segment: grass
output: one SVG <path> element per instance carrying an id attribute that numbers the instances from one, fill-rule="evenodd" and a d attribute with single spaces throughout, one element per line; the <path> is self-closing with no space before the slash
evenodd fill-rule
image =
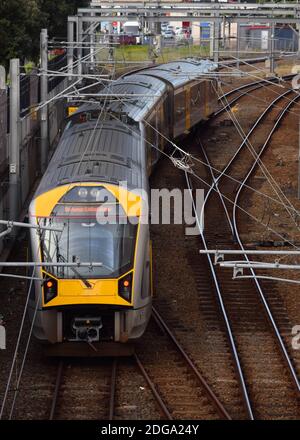
<path id="1" fill-rule="evenodd" d="M 122 45 L 115 48 L 114 57 L 115 61 L 123 61 L 125 65 L 128 62 L 145 62 L 154 60 L 158 63 L 163 63 L 180 59 L 180 58 L 193 57 L 197 56 L 200 57 L 205 57 L 209 55 L 209 48 L 205 46 L 193 45 L 180 45 L 173 47 L 164 47 L 159 56 L 154 56 L 153 50 L 149 50 L 149 45 Z M 108 60 L 108 49 L 100 51 L 99 62 Z"/>

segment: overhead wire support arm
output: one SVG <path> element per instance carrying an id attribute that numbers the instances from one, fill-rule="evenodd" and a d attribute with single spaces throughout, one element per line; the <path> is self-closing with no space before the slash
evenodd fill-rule
<path id="1" fill-rule="evenodd" d="M 44 172 L 45 171 L 48 157 L 49 139 L 48 141 L 48 105 L 44 105 L 40 110 L 41 140 L 41 171 Z M 43 74 L 46 74 L 48 67 L 48 34 L 47 29 L 42 29 L 40 37 L 41 64 L 41 70 Z M 42 75 L 40 84 L 41 98 L 42 102 L 48 102 L 48 79 L 46 75 Z"/>
<path id="2" fill-rule="evenodd" d="M 300 280 L 296 280 L 288 278 L 273 277 L 271 276 L 258 275 L 252 276 L 254 275 L 243 275 L 233 274 L 233 279 L 237 280 L 240 279 L 254 279 L 254 277 L 257 279 L 269 280 L 274 281 L 292 283 L 290 284 L 295 284 L 299 285 L 300 284 Z"/>
<path id="3" fill-rule="evenodd" d="M 46 230 L 56 232 L 63 232 L 63 228 L 54 227 L 46 226 L 34 225 L 27 223 L 20 222 L 16 222 L 9 220 L 0 220 L 0 225 L 4 225 L 8 227 L 8 229 L 12 230 L 15 227 L 20 227 L 32 229 L 41 230 Z"/>
<path id="4" fill-rule="evenodd" d="M 199 254 L 214 255 L 214 265 L 218 264 L 223 267 L 246 268 L 262 268 L 267 269 L 271 268 L 266 266 L 271 263 L 258 262 L 250 261 L 251 262 L 243 261 L 224 261 L 226 255 L 245 255 L 243 256 L 252 255 L 256 255 L 267 256 L 273 255 L 286 257 L 291 256 L 300 256 L 300 250 L 298 249 L 285 251 L 279 250 L 225 250 L 219 249 L 212 250 L 203 249 L 199 250 Z M 273 268 L 278 268 L 278 261 L 273 264 L 277 266 Z M 288 268 L 291 269 L 290 264 Z"/>
<path id="5" fill-rule="evenodd" d="M 74 262 L 76 263 L 70 262 L 63 263 L 59 262 L 0 262 L 0 267 L 56 267 L 77 268 L 82 268 L 80 267 L 93 269 L 95 267 L 102 267 L 104 263 L 98 262 Z"/>
<path id="6" fill-rule="evenodd" d="M 224 261 L 225 262 L 219 262 L 220 267 L 228 268 L 241 269 L 261 269 L 284 270 L 300 270 L 300 265 L 298 264 L 283 264 L 276 261 L 273 263 L 269 263 L 253 261 L 232 261 L 228 262 Z"/>
<path id="7" fill-rule="evenodd" d="M 8 227 L 6 230 L 0 233 L 0 237 L 1 239 L 7 235 L 9 235 L 12 231 L 13 228 L 12 227 Z"/>
<path id="8" fill-rule="evenodd" d="M 288 255 L 299 255 L 300 257 L 300 249 L 298 250 L 289 250 L 285 251 L 281 250 L 225 250 L 221 249 L 209 250 L 204 250 L 203 249 L 199 250 L 200 255 L 201 254 L 205 254 L 226 255 Z"/>

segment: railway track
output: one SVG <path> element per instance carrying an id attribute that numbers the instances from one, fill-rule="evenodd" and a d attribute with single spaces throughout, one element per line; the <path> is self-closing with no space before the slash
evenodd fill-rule
<path id="1" fill-rule="evenodd" d="M 286 418 L 297 417 L 299 410 L 297 399 L 299 395 L 299 382 L 292 358 L 285 345 L 279 329 L 280 324 L 284 324 L 287 318 L 281 309 L 281 322 L 277 323 L 268 304 L 265 293 L 260 283 L 252 271 L 253 280 L 232 280 L 231 273 L 223 268 L 213 266 L 211 259 L 208 255 L 208 262 L 214 282 L 214 286 L 226 326 L 227 334 L 233 354 L 246 409 L 249 418 Z M 236 214 L 239 196 L 243 188 L 261 156 L 267 147 L 268 143 L 283 117 L 299 97 L 289 90 L 273 100 L 257 120 L 229 163 L 220 175 L 215 175 L 214 170 L 210 169 L 213 186 L 217 191 L 210 189 L 206 196 L 206 225 L 202 238 L 204 249 L 220 247 L 244 249 L 238 231 Z M 259 130 L 265 131 L 269 125 L 270 129 L 266 133 L 266 141 L 262 146 L 254 140 Z M 190 189 L 194 188 L 200 184 L 186 174 L 187 183 Z M 225 172 L 238 180 L 242 180 L 241 186 L 225 177 Z M 246 145 L 250 141 L 254 150 L 250 153 Z M 209 158 L 204 153 L 206 164 L 210 166 Z M 236 194 L 232 205 L 225 199 L 231 199 Z M 282 107 L 282 112 L 277 109 L 279 103 Z"/>
<path id="2" fill-rule="evenodd" d="M 169 420 L 178 419 L 216 418 L 231 419 L 225 408 L 213 392 L 167 326 L 154 308 L 154 319 L 157 325 L 156 329 L 159 333 L 163 329 L 164 335 L 158 335 L 154 340 L 152 333 L 146 351 L 142 348 L 142 355 L 134 355 L 135 365 L 144 378 L 164 418 Z M 49 416 L 49 420 L 100 419 L 112 420 L 119 417 L 115 415 L 117 360 L 113 359 L 101 364 L 97 361 L 91 364 L 90 359 L 88 364 L 84 361 L 69 363 L 61 359 L 58 364 L 54 389 Z M 166 363 L 156 358 L 157 350 L 167 358 L 168 369 L 166 369 Z M 176 387 L 176 380 L 180 385 Z M 155 349 L 152 345 L 155 340 Z"/>
<path id="3" fill-rule="evenodd" d="M 297 382 L 297 376 L 290 356 L 282 350 L 282 338 L 268 322 L 268 312 L 253 281 L 233 281 L 229 272 L 213 266 L 211 259 L 198 254 L 199 238 L 194 236 L 184 237 L 184 227 L 175 224 L 172 231 L 164 230 L 160 232 L 153 226 L 154 246 L 157 268 L 166 267 L 162 275 L 168 280 L 168 287 L 161 278 L 156 281 L 158 291 L 163 291 L 164 295 L 155 299 L 155 305 L 197 367 L 203 374 L 217 396 L 223 401 L 232 418 L 297 418 L 299 414 Z M 237 245 L 236 236 L 233 232 L 233 218 L 226 203 L 218 194 L 211 191 L 205 219 L 210 221 L 206 227 L 204 239 L 208 247 L 231 248 Z M 266 136 L 275 130 L 284 116 L 297 98 L 291 90 L 285 90 L 283 94 L 275 98 L 252 130 L 254 139 L 258 128 L 264 131 Z M 152 187 L 157 180 L 162 187 L 173 188 L 185 186 L 179 171 L 170 167 L 164 159 L 160 171 L 165 176 L 161 179 L 154 176 Z M 238 180 L 242 180 L 248 168 L 253 165 L 253 156 L 249 153 L 248 161 L 243 157 L 241 165 L 239 153 L 233 159 L 227 170 Z M 208 180 L 207 169 L 196 163 L 193 170 L 204 180 Z M 226 195 L 231 196 L 237 191 L 237 182 L 225 182 Z M 188 175 L 188 185 L 193 185 L 193 189 L 203 187 L 198 179 L 191 180 Z M 173 256 L 181 270 L 178 274 L 173 271 L 172 260 Z M 195 145 L 189 152 L 199 158 L 199 145 Z M 215 182 L 217 178 L 211 169 L 210 179 Z M 218 183 L 223 193 L 225 178 Z M 286 318 L 281 308 L 282 321 L 286 326 Z M 234 172 L 230 167 L 236 164 Z M 209 158 L 200 156 L 203 161 Z M 247 148 L 243 145 L 241 151 Z"/>
<path id="4" fill-rule="evenodd" d="M 247 83 L 240 86 L 232 89 L 220 96 L 218 100 L 220 107 L 212 116 L 215 117 L 221 114 L 230 108 L 234 104 L 238 102 L 241 98 L 250 94 L 255 91 L 265 87 L 271 86 L 278 83 L 291 80 L 295 75 L 291 74 L 290 75 L 286 75 L 281 78 L 275 77 L 264 79 L 259 80 Z M 229 97 L 233 97 L 229 101 L 228 100 Z"/>
<path id="5" fill-rule="evenodd" d="M 80 361 L 69 363 L 65 360 L 60 360 L 58 364 L 55 386 L 49 417 L 49 420 L 60 419 L 69 419 L 73 420 L 78 419 L 100 419 L 113 420 L 114 416 L 117 362 L 116 359 L 103 362 L 103 359 L 100 366 L 98 361 L 91 363 L 91 360 L 87 361 L 81 359 Z"/>
<path id="6" fill-rule="evenodd" d="M 245 419 L 247 415 L 244 409 L 241 394 L 223 321 L 216 299 L 212 292 L 213 286 L 209 275 L 207 263 L 203 256 L 199 256 L 199 236 L 185 236 L 184 225 L 152 225 L 151 230 L 153 245 L 155 285 L 157 294 L 154 298 L 154 305 L 196 367 L 203 376 L 218 398 L 222 401 L 232 419 Z M 183 173 L 171 165 L 168 159 L 163 158 L 158 169 L 152 177 L 152 187 L 169 189 L 186 187 Z M 156 333 L 150 339 L 149 344 L 154 344 L 162 338 L 162 333 Z M 167 351 L 167 356 L 162 359 L 168 367 L 170 356 Z M 160 354 L 165 352 L 159 347 L 158 360 L 160 360 Z M 199 257 L 205 262 L 204 266 L 199 264 Z M 146 348 L 149 340 L 145 340 L 148 333 L 144 337 Z M 156 351 L 155 345 L 151 351 Z M 219 416 L 215 412 L 215 418 Z"/>
<path id="7" fill-rule="evenodd" d="M 193 361 L 184 349 L 157 310 L 153 306 L 153 321 L 150 325 L 150 329 L 143 340 L 143 346 L 139 354 L 135 355 L 136 362 L 151 389 L 156 400 L 165 418 L 170 420 L 175 419 L 226 419 L 230 421 L 231 417 L 218 397 L 217 397 L 196 366 Z"/>
<path id="8" fill-rule="evenodd" d="M 188 263 L 192 269 L 197 292 L 197 305 L 203 313 L 206 328 L 204 341 L 203 342 L 203 322 L 197 322 L 198 308 L 193 315 L 187 304 L 185 310 L 188 317 L 187 321 L 183 321 L 182 315 L 183 310 L 171 297 L 171 302 L 160 300 L 156 301 L 160 311 L 176 331 L 176 335 L 185 347 L 186 352 L 198 370 L 202 372 L 208 380 L 208 385 L 213 388 L 218 398 L 225 401 L 229 414 L 234 418 L 247 417 L 247 409 L 242 409 L 239 386 L 222 320 L 216 318 L 220 311 L 215 299 L 211 296 L 212 280 L 207 275 L 208 263 L 204 256 L 199 256 L 203 263 L 204 270 L 199 269 L 198 241 L 192 252 L 190 249 L 194 243 L 194 238 L 189 239 L 183 238 L 178 241 L 186 250 Z M 88 386 L 81 384 L 85 370 L 81 363 L 79 368 L 71 366 L 64 362 L 61 367 L 60 379 L 57 371 L 56 386 L 56 399 L 53 395 L 51 414 L 53 419 L 66 418 L 114 418 L 114 400 L 111 396 L 111 390 L 114 382 L 111 365 L 107 365 L 104 374 L 98 375 L 101 368 L 97 366 L 90 367 Z M 172 389 L 176 388 L 176 384 L 170 380 L 163 392 L 167 409 L 172 418 L 177 418 L 183 414 L 194 415 L 204 418 L 219 418 L 220 414 L 216 409 L 215 405 L 207 398 L 207 394 L 203 389 L 199 390 L 198 403 L 204 406 L 202 411 L 196 410 L 194 405 L 184 407 L 176 404 L 176 399 L 180 400 L 180 395 L 172 395 Z M 176 363 L 182 366 L 185 362 L 178 351 L 170 355 L 174 360 L 174 371 L 170 367 L 169 377 L 172 377 L 171 371 L 175 372 Z M 182 375 L 175 376 L 179 381 L 182 376 L 188 383 L 193 372 L 186 372 Z M 182 386 L 183 395 L 193 396 L 189 383 L 186 389 Z M 213 354 L 205 350 L 204 346 L 213 345 L 217 348 Z M 89 388 L 90 376 L 98 376 L 92 380 L 93 387 Z M 166 354 L 165 359 L 165 365 L 169 365 L 170 360 Z M 261 412 L 257 411 L 257 417 L 264 415 L 264 407 Z M 236 291 L 236 281 L 232 283 L 232 290 Z M 178 279 L 177 275 L 183 278 L 182 272 L 173 275 Z M 224 245 L 227 246 L 227 238 L 224 238 Z M 187 371 L 185 364 L 181 371 Z M 232 231 L 229 227 L 228 236 L 229 236 Z M 194 377 L 190 383 L 195 384 Z M 160 326 L 162 330 L 166 337 L 165 330 Z M 75 370 L 75 381 L 72 374 Z M 252 301 L 247 309 L 251 309 Z M 215 382 L 216 373 L 219 376 Z M 174 173 L 179 174 L 175 168 Z M 214 240 L 213 233 L 210 238 Z M 217 239 L 222 240 L 223 235 Z M 171 354 L 171 349 L 166 352 Z M 85 404 L 90 399 L 89 405 Z M 189 293 L 189 289 L 183 294 Z M 176 252 L 180 251 L 177 246 Z M 240 173 L 236 176 L 240 178 Z M 170 237 L 172 242 L 174 237 Z M 281 310 L 279 305 L 279 315 Z M 165 341 L 165 345 L 170 345 Z M 156 373 L 153 369 L 152 374 Z"/>

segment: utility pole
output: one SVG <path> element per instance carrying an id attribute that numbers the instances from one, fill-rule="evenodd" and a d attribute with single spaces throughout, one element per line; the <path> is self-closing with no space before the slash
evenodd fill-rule
<path id="1" fill-rule="evenodd" d="M 300 57 L 300 25 L 297 25 L 298 31 L 298 47 L 297 54 L 299 60 Z"/>
<path id="2" fill-rule="evenodd" d="M 223 40 L 223 50 L 226 50 L 226 18 L 224 15 L 223 20 L 223 34 L 222 32 Z"/>
<path id="3" fill-rule="evenodd" d="M 41 80 L 41 100 L 43 105 L 40 111 L 40 118 L 41 140 L 41 172 L 43 173 L 46 169 L 48 157 L 48 105 L 44 105 L 48 100 L 48 78 L 47 74 L 48 70 L 48 33 L 47 29 L 42 29 L 40 37 L 41 63 L 41 69 L 42 73 Z"/>
<path id="4" fill-rule="evenodd" d="M 72 79 L 73 72 L 74 52 L 74 48 L 73 44 L 74 40 L 74 22 L 70 20 L 70 16 L 68 19 L 68 39 L 67 58 L 68 70 L 69 80 L 70 82 L 73 78 Z"/>
<path id="5" fill-rule="evenodd" d="M 217 11 L 216 16 L 218 19 L 216 23 L 215 30 L 215 37 L 214 35 L 215 42 L 214 61 L 214 62 L 218 63 L 219 61 L 219 52 L 220 38 L 221 22 L 219 18 L 219 11 L 218 13 Z"/>
<path id="6" fill-rule="evenodd" d="M 236 67 L 238 71 L 240 68 L 240 24 L 241 23 L 237 22 L 237 26 L 236 41 L 236 60 L 237 58 Z"/>
<path id="7" fill-rule="evenodd" d="M 300 24 L 298 23 L 297 22 L 296 27 L 297 31 L 294 32 L 297 32 L 298 30 L 298 44 L 297 57 L 299 60 L 300 56 Z M 296 17 L 297 16 L 299 20 L 300 18 L 300 10 L 298 6 L 296 13 Z M 299 4 L 299 0 L 297 0 L 298 5 Z"/>
<path id="8" fill-rule="evenodd" d="M 213 59 L 214 53 L 214 44 L 215 28 L 215 24 L 214 22 L 210 22 L 210 34 L 209 36 L 210 40 L 210 44 L 209 49 L 210 47 L 209 54 L 210 58 Z"/>
<path id="9" fill-rule="evenodd" d="M 300 199 L 300 117 L 299 115 L 298 128 L 298 142 L 299 146 L 298 159 L 298 199 Z"/>
<path id="10" fill-rule="evenodd" d="M 275 66 L 274 55 L 275 37 L 275 25 L 273 21 L 271 24 L 271 33 L 270 50 L 270 73 L 273 74 L 274 74 Z"/>
<path id="11" fill-rule="evenodd" d="M 78 61 L 77 59 L 78 65 L 77 72 L 80 77 L 82 74 L 82 57 L 83 51 L 82 47 L 83 39 L 83 29 L 82 14 L 79 14 L 77 18 L 77 47 Z"/>
<path id="12" fill-rule="evenodd" d="M 10 89 L 10 125 L 9 148 L 9 218 L 12 220 L 16 220 L 19 214 L 20 200 L 20 125 L 20 63 L 19 59 L 12 59 L 10 62 L 10 80 L 11 84 Z M 12 237 L 16 235 L 15 230 L 12 235 Z"/>
<path id="13" fill-rule="evenodd" d="M 210 22 L 210 58 L 212 58 L 217 64 L 219 61 L 219 43 L 220 29 L 220 25 L 219 12 L 212 14 L 216 21 Z"/>
<path id="14" fill-rule="evenodd" d="M 109 22 L 108 28 L 109 30 L 109 60 L 112 64 L 114 60 L 114 48 L 113 44 L 114 40 L 113 35 L 113 29 L 112 22 Z"/>
<path id="15" fill-rule="evenodd" d="M 6 90 L 6 71 L 4 66 L 0 65 L 0 90 Z"/>
<path id="16" fill-rule="evenodd" d="M 95 64 L 95 41 L 96 43 L 95 34 L 95 28 L 93 24 L 94 23 L 91 23 L 90 30 L 90 59 L 91 67 L 94 68 Z M 91 11 L 91 17 L 95 17 L 95 12 Z"/>
<path id="17" fill-rule="evenodd" d="M 237 22 L 236 39 L 236 58 L 237 60 L 236 67 L 238 71 L 240 68 L 240 24 L 238 20 Z M 240 3 L 240 0 L 238 0 L 238 3 Z M 241 14 L 238 14 L 238 18 L 240 15 Z"/>

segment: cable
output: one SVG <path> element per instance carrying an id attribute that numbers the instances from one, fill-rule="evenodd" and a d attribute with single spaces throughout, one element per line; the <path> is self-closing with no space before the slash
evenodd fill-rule
<path id="1" fill-rule="evenodd" d="M 260 158 L 257 154 L 253 146 L 249 140 L 249 135 L 251 132 L 246 135 L 241 126 L 235 115 L 226 107 L 226 110 L 234 124 L 238 132 L 243 140 L 243 142 L 241 146 L 245 144 L 255 160 L 261 169 L 263 173 L 270 185 L 273 190 L 279 199 L 281 201 L 280 193 L 282 194 L 284 199 L 288 202 L 289 207 L 283 203 L 288 213 L 292 219 L 296 226 L 299 231 L 300 231 L 299 227 L 296 222 L 292 214 L 289 209 L 291 208 L 294 209 L 294 207 L 290 201 L 285 195 L 269 171 Z M 299 98 L 299 94 L 294 100 L 288 100 L 290 101 L 288 105 L 289 107 L 293 103 L 295 99 Z M 272 103 L 271 103 L 267 109 L 271 108 Z M 291 93 L 289 91 L 284 93 Z M 216 93 L 219 92 L 215 89 Z M 281 98 L 276 98 L 277 100 Z M 263 115 L 266 113 L 264 111 Z M 276 126 L 278 123 L 276 121 Z"/>
<path id="2" fill-rule="evenodd" d="M 261 77 L 254 75 L 251 72 L 247 71 L 246 72 L 240 71 L 241 73 L 243 73 L 248 77 L 254 78 L 261 81 L 262 79 Z M 282 83 L 284 83 L 287 89 L 294 92 L 299 94 L 299 92 L 289 86 L 289 81 L 282 79 Z M 266 78 L 266 82 L 270 82 L 270 84 L 275 86 L 276 87 L 284 88 L 279 84 L 273 83 L 269 81 Z M 228 66 L 231 70 L 235 69 L 234 68 L 230 66 Z M 281 94 L 274 91 L 274 94 L 275 92 L 278 96 Z M 300 106 L 297 102 L 296 106 Z M 263 85 L 264 88 L 267 88 L 265 87 L 267 86 Z M 223 66 L 228 67 L 224 65 L 223 65 Z M 258 70 L 257 67 L 256 70 Z M 239 70 L 237 70 L 238 72 L 239 72 Z"/>
<path id="3" fill-rule="evenodd" d="M 21 375 L 23 371 L 25 360 L 27 353 L 30 339 L 28 339 L 26 347 L 25 353 L 22 364 L 20 373 L 17 384 L 18 384 L 16 392 L 18 391 L 18 387 L 21 379 Z M 164 153 L 168 158 L 172 160 L 173 156 L 170 156 L 163 152 L 144 138 L 145 141 L 153 147 L 155 148 L 162 153 Z M 195 177 L 200 179 L 203 183 L 209 186 L 211 186 L 209 184 L 194 173 L 192 171 L 192 173 Z M 246 214 L 255 219 L 255 217 L 250 214 L 242 208 L 239 206 L 237 206 L 238 208 L 243 210 Z M 15 398 L 14 397 L 13 405 L 11 410 L 10 417 L 11 417 L 13 410 L 15 402 Z M 128 128 L 132 131 L 133 131 L 128 125 L 116 118 L 119 122 L 123 123 Z M 100 114 L 99 116 L 102 115 L 103 110 L 105 106 L 106 101 L 105 101 Z M 188 153 L 184 152 L 185 155 L 189 157 L 193 157 L 189 155 L 188 154 Z M 234 203 L 232 201 L 225 196 L 226 199 L 232 203 Z M 1 407 L 1 412 L 0 417 L 1 419 L 3 411 Z M 38 302 L 37 301 L 36 311 L 38 306 Z M 7 393 L 5 396 L 5 401 L 7 397 Z M 10 377 L 9 382 L 10 384 L 11 378 L 11 377 Z M 90 140 L 88 144 L 89 144 L 91 140 L 90 136 Z M 175 144 L 171 141 L 174 146 Z M 32 326 L 31 331 L 33 327 L 33 323 Z M 276 231 L 274 231 L 277 235 Z M 31 334 L 30 332 L 30 336 L 31 338 Z M 97 127 L 97 123 L 96 126 L 94 127 Z M 173 160 L 172 163 L 174 164 Z M 98 120 L 99 122 L 99 117 Z M 31 283 L 32 285 L 32 280 Z"/>
<path id="4" fill-rule="evenodd" d="M 20 370 L 18 376 L 17 375 L 16 387 L 14 391 L 14 393 L 13 402 L 12 402 L 9 416 L 9 420 L 13 419 L 12 418 L 13 413 L 16 401 L 23 372 L 26 360 L 31 339 L 36 318 L 41 299 L 40 295 L 36 302 L 34 313 L 31 324 L 29 334 L 27 338 L 26 346 L 24 352 Z M 1 415 L 0 418 L 1 420 Z"/>
<path id="5" fill-rule="evenodd" d="M 246 185 L 246 187 L 255 192 L 265 197 L 270 200 L 283 206 L 286 206 L 283 202 L 279 201 L 264 193 L 248 185 Z M 153 126 L 148 122 L 148 121 L 144 120 L 142 121 L 147 124 L 163 138 L 176 148 L 180 148 L 176 145 L 162 133 L 161 133 Z M 218 169 L 213 167 L 214 170 L 225 175 L 227 177 L 238 183 L 242 183 L 239 180 L 229 175 L 224 173 L 224 170 L 222 171 Z M 204 162 L 195 157 L 191 156 L 193 159 L 198 161 L 204 165 L 204 166 L 208 166 Z M 300 212 L 298 211 L 293 207 L 292 206 L 293 211 L 298 215 L 300 215 Z M 124 103 L 124 100 L 120 98 L 116 97 L 117 100 L 123 103 Z M 180 151 L 188 154 L 182 150 Z M 279 97 L 281 96 L 280 94 Z"/>
<path id="6" fill-rule="evenodd" d="M 286 241 L 292 246 L 297 249 L 299 248 L 289 241 L 278 232 L 272 228 L 267 224 L 264 223 L 256 217 L 246 210 L 239 205 L 236 205 L 239 209 L 251 218 L 251 219 L 265 227 L 277 236 Z M 191 155 L 176 145 L 173 141 L 169 140 L 171 145 L 175 146 L 176 150 L 182 153 L 187 157 L 197 161 L 205 165 L 202 161 L 192 155 Z M 161 150 L 145 138 L 143 136 L 143 140 L 152 147 L 170 159 L 174 166 L 174 162 L 172 159 L 172 155 L 168 155 L 166 152 Z M 212 186 L 199 176 L 192 171 L 194 170 L 188 170 L 193 176 L 201 181 L 205 185 L 209 188 Z M 113 115 L 110 115 L 123 124 L 130 131 L 134 132 L 134 130 L 127 124 L 117 118 Z M 221 192 L 222 197 L 234 206 L 234 201 L 229 198 L 224 194 Z M 218 192 L 218 189 L 213 188 L 214 191 Z M 160 135 L 165 138 L 167 138 L 162 134 Z M 144 123 L 148 121 L 143 120 Z M 148 123 L 148 125 L 152 125 Z"/>
<path id="7" fill-rule="evenodd" d="M 29 302 L 31 289 L 32 289 L 34 273 L 35 273 L 35 269 L 33 267 L 32 276 L 27 293 L 27 295 L 23 313 L 21 323 L 19 330 L 18 336 L 15 349 L 11 366 L 4 394 L 0 411 L 0 420 L 2 419 L 5 407 L 6 402 L 8 395 L 11 382 L 13 373 L 17 358 L 20 344 L 21 338 L 23 332 L 26 315 Z"/>
<path id="8" fill-rule="evenodd" d="M 253 189 L 255 188 L 249 187 L 250 189 L 255 191 L 269 198 L 269 199 L 274 201 L 276 202 L 278 201 L 277 200 L 259 191 Z M 287 206 L 284 203 L 280 202 L 277 202 L 284 206 Z M 294 207 L 292 207 L 293 211 L 297 212 L 297 214 L 299 214 Z M 125 102 L 117 97 L 117 99 L 123 102 L 123 103 Z M 152 126 L 152 129 L 156 130 L 155 127 Z M 278 94 L 278 97 L 282 97 L 283 96 Z M 168 142 L 172 142 L 168 139 L 167 138 Z M 244 135 L 240 134 L 242 138 L 244 137 L 242 136 Z M 288 101 L 292 102 L 294 101 L 290 100 Z M 159 134 L 164 137 L 161 133 Z M 149 122 L 145 121 L 143 121 L 147 123 Z M 221 171 L 217 170 L 215 171 L 219 171 L 219 172 Z M 227 176 L 230 177 L 231 179 L 231 176 Z M 236 178 L 235 180 L 237 181 Z M 281 110 L 281 107 L 280 108 Z"/>

